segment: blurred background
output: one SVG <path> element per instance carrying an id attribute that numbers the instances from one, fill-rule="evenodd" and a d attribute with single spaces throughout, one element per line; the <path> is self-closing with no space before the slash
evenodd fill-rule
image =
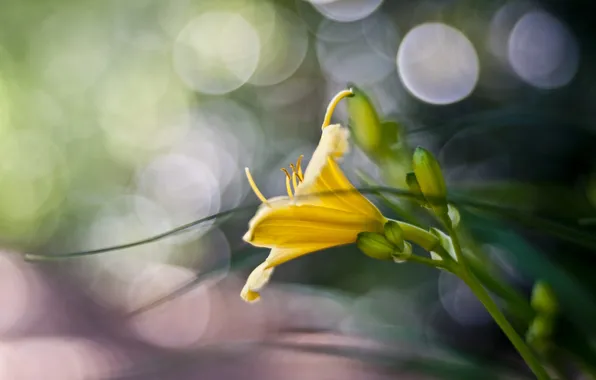
<path id="1" fill-rule="evenodd" d="M 422 145 L 437 154 L 452 192 L 550 218 L 591 234 L 596 200 L 596 173 L 594 169 L 596 77 L 593 17 L 586 1 L 358 0 L 107 0 L 2 0 L 0 4 L 0 379 L 246 379 L 531 378 L 505 338 L 467 288 L 452 275 L 412 264 L 394 266 L 372 260 L 348 246 L 304 257 L 279 267 L 260 304 L 246 305 L 238 297 L 246 276 L 268 253 L 245 245 L 241 239 L 253 210 L 245 210 L 160 241 L 121 251 L 45 264 L 24 263 L 23 253 L 60 253 L 105 247 L 145 238 L 209 215 L 258 202 L 242 174 L 248 166 L 266 197 L 285 193 L 284 175 L 279 171 L 303 153 L 307 162 L 318 141 L 325 108 L 333 95 L 353 83 L 367 93 L 383 120 L 397 121 L 403 145 Z M 593 251 L 541 229 L 507 220 L 488 220 L 462 212 L 462 217 L 505 280 L 527 297 L 535 280 L 547 278 L 563 299 L 566 322 L 593 329 Z M 355 183 L 357 169 L 378 180 L 387 180 L 369 157 L 355 146 L 342 164 Z M 210 274 L 181 296 L 132 316 L 127 314 L 158 299 L 203 274 Z M 349 116 L 343 103 L 332 119 L 345 125 Z M 571 377 L 580 378 L 573 364 L 563 364 Z M 396 168 L 400 178 L 408 169 Z"/>

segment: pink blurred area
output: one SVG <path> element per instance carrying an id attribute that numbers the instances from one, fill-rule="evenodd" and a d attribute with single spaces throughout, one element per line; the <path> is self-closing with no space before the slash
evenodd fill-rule
<path id="1" fill-rule="evenodd" d="M 121 293 L 129 295 L 134 301 L 127 308 L 105 306 L 105 300 L 99 302 L 81 285 L 61 273 L 24 262 L 17 253 L 0 252 L 0 376 L 1 380 L 152 379 L 377 379 L 394 378 L 386 370 L 350 357 L 317 350 L 326 348 L 381 349 L 377 344 L 362 338 L 347 337 L 333 331 L 346 316 L 347 310 L 342 303 L 312 292 L 306 293 L 290 287 L 271 286 L 262 301 L 252 306 L 243 302 L 237 293 L 243 284 L 243 280 L 233 275 L 205 281 L 183 295 L 129 318 L 127 312 L 161 297 L 192 278 L 193 274 L 188 269 L 160 264 L 157 277 L 140 278 L 130 283 L 130 289 L 120 288 Z"/>

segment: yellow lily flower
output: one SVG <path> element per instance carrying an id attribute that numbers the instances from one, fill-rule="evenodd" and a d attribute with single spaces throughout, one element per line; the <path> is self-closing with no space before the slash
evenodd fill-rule
<path id="1" fill-rule="evenodd" d="M 321 139 L 306 170 L 302 173 L 301 156 L 295 165 L 291 165 L 292 175 L 285 168 L 287 196 L 266 199 L 259 190 L 247 167 L 246 172 L 248 180 L 254 192 L 263 203 L 249 224 L 249 229 L 243 239 L 255 246 L 271 248 L 271 252 L 265 261 L 251 273 L 241 293 L 241 297 L 249 303 L 260 299 L 258 291 L 267 283 L 276 266 L 303 255 L 328 248 L 356 242 L 359 232 L 377 232 L 382 233 L 387 220 L 373 204 L 356 190 L 343 173 L 337 162 L 347 151 L 349 131 L 339 125 L 329 125 L 331 114 L 341 98 L 352 95 L 350 90 L 340 92 L 331 102 L 323 123 Z"/>

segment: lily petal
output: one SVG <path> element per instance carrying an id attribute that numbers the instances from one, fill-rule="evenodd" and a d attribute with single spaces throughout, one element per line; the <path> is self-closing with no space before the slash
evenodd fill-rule
<path id="1" fill-rule="evenodd" d="M 252 271 L 247 280 L 241 292 L 241 297 L 248 302 L 257 302 L 260 298 L 259 290 L 263 288 L 269 281 L 275 267 L 300 256 L 322 250 L 334 246 L 326 244 L 306 244 L 299 247 L 286 249 L 278 248 L 272 249 L 267 259 Z"/>
<path id="2" fill-rule="evenodd" d="M 296 205 L 288 202 L 284 207 L 262 207 L 249 224 L 249 230 L 244 237 L 244 240 L 256 246 L 286 248 L 294 248 L 304 245 L 323 245 L 330 246 L 347 244 L 355 242 L 359 232 L 367 231 L 374 232 L 383 232 L 384 217 L 372 218 L 338 209 L 315 205 Z"/>
<path id="3" fill-rule="evenodd" d="M 382 219 L 380 212 L 370 201 L 360 194 L 345 176 L 335 160 L 339 158 L 347 151 L 348 145 L 347 139 L 349 135 L 348 130 L 338 125 L 333 125 L 324 129 L 322 138 L 306 170 L 303 183 L 298 188 L 295 195 L 303 199 L 297 199 L 297 203 L 318 204 L 328 207 Z"/>
<path id="4" fill-rule="evenodd" d="M 270 268 L 277 266 L 301 256 L 336 246 L 338 244 L 321 243 L 317 244 L 313 243 L 314 244 L 306 244 L 299 247 L 291 248 L 278 248 L 272 249 L 270 255 L 266 258 L 267 267 Z"/>
<path id="5" fill-rule="evenodd" d="M 241 296 L 245 301 L 250 302 L 257 302 L 260 298 L 259 290 L 268 283 L 271 276 L 274 268 L 269 268 L 267 262 L 263 262 L 251 272 L 241 292 Z"/>

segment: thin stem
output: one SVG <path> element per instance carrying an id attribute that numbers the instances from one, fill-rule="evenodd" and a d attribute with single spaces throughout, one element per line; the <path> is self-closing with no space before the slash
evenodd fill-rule
<path id="1" fill-rule="evenodd" d="M 550 378 L 539 360 L 511 325 L 499 308 L 482 285 L 469 270 L 466 264 L 458 238 L 453 228 L 450 228 L 450 234 L 457 257 L 458 257 L 459 269 L 458 273 L 460 277 L 470 288 L 508 338 L 532 371 L 539 380 L 550 380 Z"/>
<path id="2" fill-rule="evenodd" d="M 396 203 L 392 201 L 380 192 L 375 195 L 396 214 L 401 217 L 405 221 L 419 226 L 422 224 L 420 220 L 407 210 Z M 379 186 L 379 184 L 371 177 L 362 171 L 360 170 L 356 170 L 356 173 L 362 182 L 363 181 L 369 187 Z"/>
<path id="3" fill-rule="evenodd" d="M 158 241 L 171 236 L 184 232 L 205 222 L 216 219 L 226 217 L 235 213 L 254 209 L 257 205 L 248 205 L 239 207 L 214 214 L 208 216 L 191 222 L 174 228 L 165 232 L 140 240 L 128 243 L 90 250 L 76 252 L 57 254 L 25 254 L 24 256 L 25 260 L 34 262 L 37 261 L 54 261 L 78 257 L 88 256 L 102 253 L 131 248 Z"/>
<path id="4" fill-rule="evenodd" d="M 515 289 L 502 281 L 491 272 L 484 267 L 485 264 L 481 262 L 475 262 L 469 259 L 467 263 L 473 275 L 492 293 L 504 300 L 508 305 L 507 310 L 528 325 L 534 317 L 535 313 L 524 296 Z"/>
<path id="5" fill-rule="evenodd" d="M 407 261 L 415 262 L 429 266 L 437 268 L 440 268 L 445 269 L 449 271 L 453 271 L 451 267 L 447 262 L 443 261 L 435 260 L 428 258 L 412 254 L 412 255 L 407 258 Z"/>

